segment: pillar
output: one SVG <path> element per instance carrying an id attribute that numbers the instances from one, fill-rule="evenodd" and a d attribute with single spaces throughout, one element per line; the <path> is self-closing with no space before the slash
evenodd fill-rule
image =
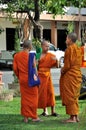
<path id="1" fill-rule="evenodd" d="M 79 41 L 81 38 L 81 31 L 80 33 L 81 29 L 79 27 L 80 25 L 78 21 L 76 22 L 75 23 L 75 33 L 77 34 L 78 38 Z"/>
<path id="2" fill-rule="evenodd" d="M 53 43 L 57 48 L 57 22 L 55 21 L 51 21 L 51 43 Z"/>

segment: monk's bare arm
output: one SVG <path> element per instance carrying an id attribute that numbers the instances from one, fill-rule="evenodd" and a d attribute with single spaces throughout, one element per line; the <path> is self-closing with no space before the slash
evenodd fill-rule
<path id="1" fill-rule="evenodd" d="M 16 60 L 16 57 L 14 57 L 13 63 L 13 67 L 14 73 L 15 73 L 17 77 L 19 77 L 19 73 Z"/>
<path id="2" fill-rule="evenodd" d="M 37 71 L 37 64 L 38 64 L 35 57 L 34 56 L 33 65 L 33 66 L 36 70 L 36 74 L 38 74 Z"/>
<path id="3" fill-rule="evenodd" d="M 70 50 L 71 49 L 67 49 L 65 53 L 64 62 L 64 67 L 61 68 L 61 74 L 65 74 L 70 68 L 70 56 L 71 58 L 70 54 L 71 53 Z"/>

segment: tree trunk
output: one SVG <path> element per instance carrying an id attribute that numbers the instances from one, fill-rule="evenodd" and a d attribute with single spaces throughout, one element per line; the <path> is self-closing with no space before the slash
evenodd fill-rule
<path id="1" fill-rule="evenodd" d="M 40 23 L 40 11 L 39 0 L 34 0 L 34 4 L 35 10 L 34 11 L 35 15 L 34 18 L 32 17 L 30 11 L 28 10 L 25 11 L 28 13 L 28 17 L 31 21 L 33 25 L 34 29 L 33 30 L 33 34 L 34 38 L 41 40 L 43 37 L 43 27 Z"/>
<path id="2" fill-rule="evenodd" d="M 34 26 L 33 34 L 34 38 L 36 38 L 40 40 L 43 38 L 43 29 L 41 25 L 36 25 L 38 26 Z"/>
<path id="3" fill-rule="evenodd" d="M 30 23 L 29 19 L 25 19 L 24 21 L 24 25 L 23 29 L 24 33 L 24 40 L 27 40 L 29 38 L 30 30 Z"/>
<path id="4" fill-rule="evenodd" d="M 43 33 L 43 28 L 41 24 L 40 23 L 40 11 L 39 0 L 34 0 L 35 14 L 34 21 L 35 19 L 36 25 L 34 25 L 34 29 L 33 34 L 34 38 L 36 38 L 40 40 L 42 39 Z"/>

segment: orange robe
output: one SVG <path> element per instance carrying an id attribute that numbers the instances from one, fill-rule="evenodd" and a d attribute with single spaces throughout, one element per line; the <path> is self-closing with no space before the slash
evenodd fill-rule
<path id="1" fill-rule="evenodd" d="M 60 82 L 60 92 L 62 100 L 62 104 L 66 106 L 66 113 L 70 115 L 77 115 L 79 112 L 78 99 L 80 92 L 82 78 L 81 71 L 80 69 L 82 60 L 81 49 L 76 46 L 78 45 L 74 44 L 70 46 L 66 49 L 65 54 L 64 61 L 64 65 L 63 69 L 64 73 L 62 75 L 61 73 Z"/>
<path id="2" fill-rule="evenodd" d="M 55 105 L 55 101 L 54 88 L 51 77 L 50 68 L 57 66 L 57 60 L 56 60 L 54 55 L 50 53 L 47 53 L 44 57 L 39 60 L 38 69 L 38 73 L 41 83 L 41 85 L 39 87 L 39 93 L 38 104 L 38 108 L 45 108 L 50 106 L 54 106 Z"/>
<path id="3" fill-rule="evenodd" d="M 84 46 L 81 47 L 82 53 L 82 63 L 81 67 L 86 67 L 86 60 L 84 60 Z"/>
<path id="4" fill-rule="evenodd" d="M 29 54 L 27 52 L 23 51 L 20 52 L 15 54 L 14 56 L 13 67 L 14 71 L 17 76 L 19 80 L 20 85 L 21 99 L 21 114 L 26 117 L 29 117 L 35 119 L 37 118 L 37 114 L 38 102 L 38 89 L 37 85 L 36 87 L 29 87 L 28 84 L 28 62 L 29 58 L 28 60 Z"/>

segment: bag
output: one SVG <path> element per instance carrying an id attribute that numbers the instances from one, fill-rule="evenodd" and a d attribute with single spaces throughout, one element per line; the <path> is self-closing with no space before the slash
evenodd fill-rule
<path id="1" fill-rule="evenodd" d="M 28 71 L 29 69 L 28 73 L 29 71 L 28 76 L 29 74 L 28 79 L 29 77 L 28 81 L 28 85 L 31 87 L 38 86 L 40 85 L 40 80 L 37 74 L 36 73 L 36 68 L 33 67 L 33 64 L 34 58 L 36 55 L 36 54 L 31 52 L 30 54 L 29 52 L 29 59 L 28 63 L 29 61 L 28 66 Z"/>

